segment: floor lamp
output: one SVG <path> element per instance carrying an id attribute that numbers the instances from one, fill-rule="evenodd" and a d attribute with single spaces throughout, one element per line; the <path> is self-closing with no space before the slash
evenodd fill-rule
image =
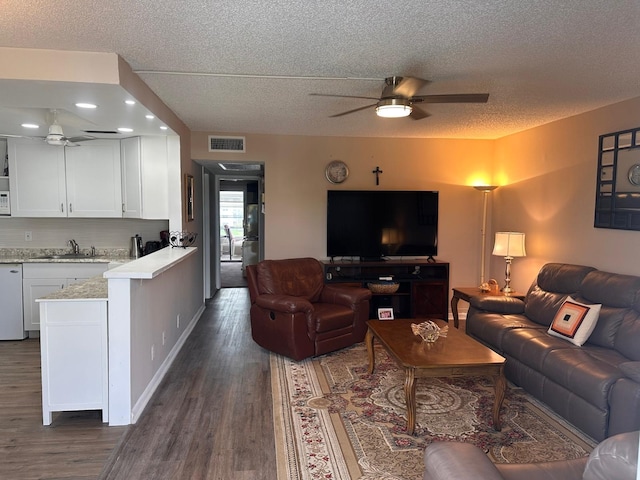
<path id="1" fill-rule="evenodd" d="M 485 271 L 486 249 L 486 233 L 487 213 L 488 197 L 489 193 L 497 188 L 497 186 L 473 186 L 477 190 L 483 192 L 483 213 L 482 217 L 481 242 L 481 254 L 480 289 L 483 291 L 489 291 L 488 283 L 485 280 Z"/>

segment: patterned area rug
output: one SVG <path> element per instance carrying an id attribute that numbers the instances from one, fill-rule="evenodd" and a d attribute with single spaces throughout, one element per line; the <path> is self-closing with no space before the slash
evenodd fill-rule
<path id="1" fill-rule="evenodd" d="M 501 412 L 502 430 L 498 432 L 492 429 L 493 384 L 491 379 L 482 377 L 423 379 L 417 380 L 417 410 L 415 436 L 406 435 L 406 411 L 403 388 L 404 374 L 380 346 L 376 344 L 376 368 L 372 375 L 367 374 L 367 355 L 364 343 L 314 359 L 297 362 L 272 354 L 271 365 L 278 467 L 278 480 L 332 479 L 337 480 L 421 480 L 423 473 L 423 451 L 426 446 L 435 441 L 460 441 L 472 443 L 482 448 L 497 463 L 542 461 L 573 458 L 587 455 L 595 445 L 593 441 L 577 432 L 556 416 L 549 412 L 519 388 L 509 384 Z"/>

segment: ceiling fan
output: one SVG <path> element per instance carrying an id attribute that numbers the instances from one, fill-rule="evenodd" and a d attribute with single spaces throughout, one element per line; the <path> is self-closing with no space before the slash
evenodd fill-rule
<path id="1" fill-rule="evenodd" d="M 65 146 L 70 147 L 81 146 L 76 142 L 90 140 L 96 137 L 86 136 L 71 138 L 65 136 L 62 126 L 58 122 L 56 109 L 53 109 L 49 111 L 51 122 L 48 128 L 48 134 L 44 137 L 38 137 L 22 135 L 4 134 L 0 133 L 0 137 L 23 138 L 37 139 L 45 141 L 47 144 L 55 146 Z"/>
<path id="2" fill-rule="evenodd" d="M 363 96 L 340 95 L 313 93 L 309 95 L 373 100 L 377 102 L 330 116 L 332 118 L 346 115 L 370 108 L 375 107 L 378 116 L 389 118 L 409 117 L 414 120 L 418 120 L 428 117 L 429 113 L 415 105 L 419 103 L 486 103 L 489 97 L 488 93 L 476 94 L 450 94 L 428 95 L 415 95 L 419 90 L 431 82 L 427 80 L 415 77 L 392 76 L 385 78 L 385 85 L 379 98 Z"/>

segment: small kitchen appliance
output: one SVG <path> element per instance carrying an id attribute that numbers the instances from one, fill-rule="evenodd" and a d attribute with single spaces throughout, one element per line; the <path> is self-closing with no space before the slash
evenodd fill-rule
<path id="1" fill-rule="evenodd" d="M 11 211 L 10 210 L 10 202 L 9 191 L 0 191 L 0 215 L 10 215 Z"/>
<path id="2" fill-rule="evenodd" d="M 143 256 L 143 247 L 142 238 L 137 234 L 133 237 L 131 237 L 130 253 L 130 257 L 137 259 Z"/>

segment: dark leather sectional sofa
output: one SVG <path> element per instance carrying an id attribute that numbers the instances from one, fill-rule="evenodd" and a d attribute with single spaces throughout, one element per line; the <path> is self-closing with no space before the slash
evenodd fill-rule
<path id="1" fill-rule="evenodd" d="M 472 297 L 466 321 L 467 333 L 506 357 L 505 373 L 508 380 L 523 388 L 592 438 L 598 441 L 616 434 L 640 429 L 640 277 L 603 272 L 587 266 L 553 263 L 543 266 L 528 291 L 524 301 L 510 297 Z M 547 331 L 556 314 L 569 294 L 574 300 L 587 304 L 602 304 L 598 320 L 593 331 L 584 345 L 578 347 L 564 339 L 551 336 Z"/>

